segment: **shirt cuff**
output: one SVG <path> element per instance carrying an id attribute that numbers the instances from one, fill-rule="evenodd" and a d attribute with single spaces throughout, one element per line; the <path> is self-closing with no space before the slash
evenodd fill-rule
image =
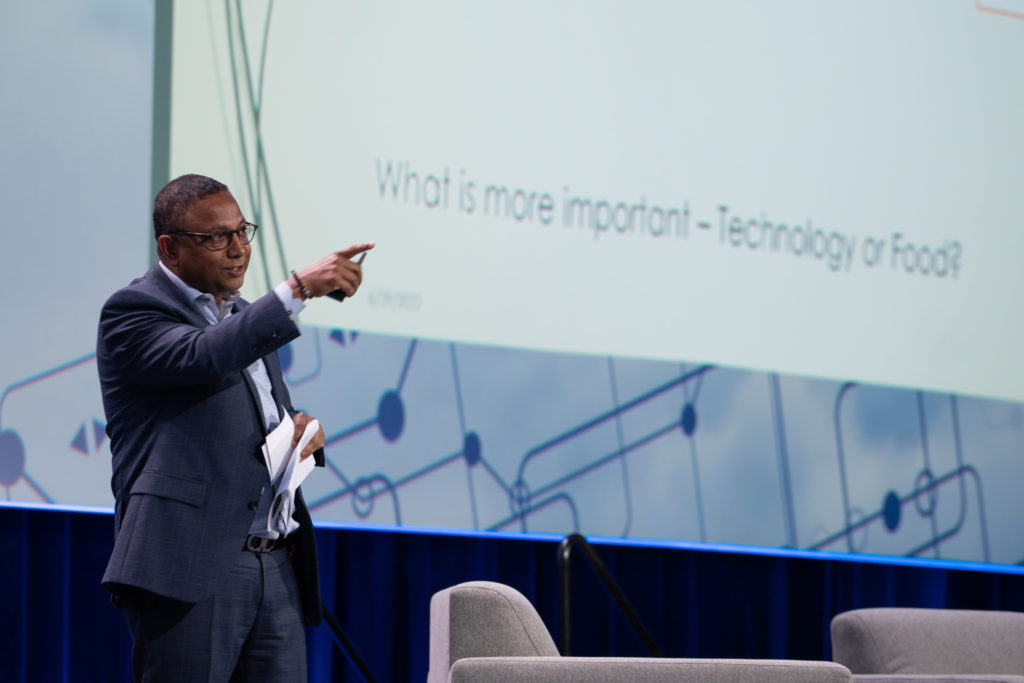
<path id="1" fill-rule="evenodd" d="M 305 307 L 305 302 L 293 296 L 293 291 L 290 285 L 285 281 L 276 286 L 273 291 L 284 307 L 290 319 L 294 319 Z"/>

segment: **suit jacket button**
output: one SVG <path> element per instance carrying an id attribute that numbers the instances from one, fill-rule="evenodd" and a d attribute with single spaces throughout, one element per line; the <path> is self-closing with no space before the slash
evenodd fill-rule
<path id="1" fill-rule="evenodd" d="M 256 511 L 258 507 L 258 501 L 256 500 L 251 500 L 248 504 L 248 509 L 251 511 Z"/>

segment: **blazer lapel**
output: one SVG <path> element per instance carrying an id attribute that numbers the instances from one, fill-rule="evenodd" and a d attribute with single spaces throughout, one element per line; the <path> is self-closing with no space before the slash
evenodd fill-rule
<path id="1" fill-rule="evenodd" d="M 287 397 L 288 395 L 283 386 L 283 377 L 280 365 L 279 355 L 275 352 L 272 352 L 263 358 L 267 370 L 271 385 L 274 398 L 277 405 L 289 409 Z"/>
<path id="2" fill-rule="evenodd" d="M 155 263 L 143 278 L 153 284 L 169 301 L 174 303 L 185 320 L 199 328 L 204 328 L 210 326 L 210 322 L 197 310 L 193 304 L 177 285 L 168 278 L 159 264 Z M 252 404 L 260 425 L 265 425 L 258 390 L 247 369 L 241 369 L 241 375 L 248 389 Z M 233 311 L 240 311 L 248 303 L 240 299 L 233 305 Z"/>
<path id="3" fill-rule="evenodd" d="M 189 322 L 202 329 L 210 325 L 209 321 L 199 312 L 181 289 L 167 277 L 159 263 L 155 263 L 145 275 L 145 279 L 150 281 L 166 297 L 177 306 L 183 317 Z"/>
<path id="4" fill-rule="evenodd" d="M 250 396 L 253 402 L 253 407 L 257 414 L 261 426 L 265 424 L 263 412 L 258 390 L 247 368 L 242 371 L 243 377 L 249 390 Z M 272 390 L 274 389 L 274 379 L 268 361 L 272 357 L 277 355 L 272 353 L 262 358 L 266 369 L 270 378 Z M 232 306 L 232 313 L 240 312 L 249 303 L 240 299 Z M 275 402 L 278 400 L 275 395 Z M 263 431 L 266 433 L 265 426 Z"/>

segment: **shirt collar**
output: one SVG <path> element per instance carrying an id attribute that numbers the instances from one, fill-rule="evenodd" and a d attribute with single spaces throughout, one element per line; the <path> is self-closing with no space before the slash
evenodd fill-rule
<path id="1" fill-rule="evenodd" d="M 160 259 L 158 263 L 167 277 L 185 294 L 186 298 L 201 310 L 207 310 L 215 313 L 218 321 L 230 315 L 233 304 L 240 298 L 240 290 L 235 290 L 223 296 L 218 309 L 213 296 L 202 292 L 184 282 L 181 278 L 168 268 Z"/>

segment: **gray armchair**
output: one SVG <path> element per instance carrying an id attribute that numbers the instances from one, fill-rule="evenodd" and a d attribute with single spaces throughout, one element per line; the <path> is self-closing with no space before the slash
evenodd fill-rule
<path id="1" fill-rule="evenodd" d="M 786 681 L 796 683 L 838 683 L 850 681 L 850 671 L 837 663 L 776 660 L 560 657 L 549 633 L 530 602 L 518 591 L 502 584 L 487 582 L 468 582 L 440 591 L 433 596 L 430 606 L 430 643 L 428 683 L 483 683 L 512 681 L 534 683 L 637 681 L 654 683 L 684 681 L 721 682 Z"/>
<path id="2" fill-rule="evenodd" d="M 956 610 L 915 608 L 869 608 L 849 611 L 835 616 L 831 623 L 833 659 L 852 670 L 854 681 L 875 683 L 919 681 L 995 681 L 1024 683 L 1024 613 L 997 611 Z"/>

